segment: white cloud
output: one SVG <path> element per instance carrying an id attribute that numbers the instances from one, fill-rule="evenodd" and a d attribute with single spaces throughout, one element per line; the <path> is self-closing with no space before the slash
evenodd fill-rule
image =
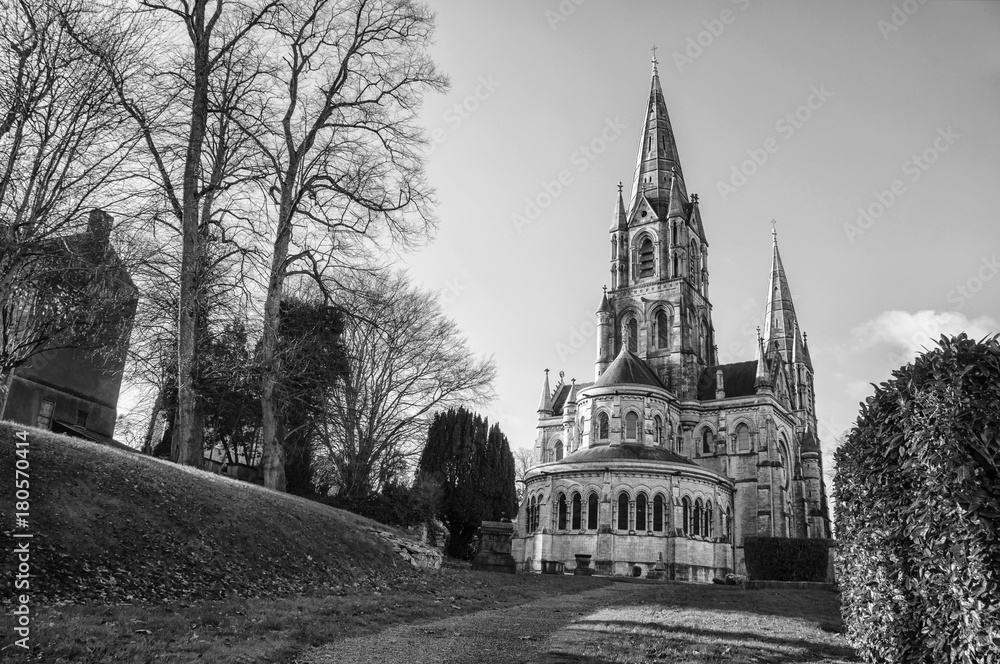
<path id="1" fill-rule="evenodd" d="M 899 357 L 902 362 L 908 362 L 925 349 L 932 349 L 942 334 L 950 336 L 963 332 L 977 340 L 1000 331 L 1000 325 L 993 319 L 985 315 L 971 320 L 959 312 L 937 312 L 930 309 L 913 313 L 895 310 L 890 310 L 854 328 L 852 332 L 855 342 L 853 350 L 859 351 L 881 344 L 888 345 Z"/>

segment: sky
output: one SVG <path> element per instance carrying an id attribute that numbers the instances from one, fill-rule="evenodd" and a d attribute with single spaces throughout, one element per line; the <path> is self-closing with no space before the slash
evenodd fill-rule
<path id="1" fill-rule="evenodd" d="M 1000 2 L 826 2 L 745 0 L 603 2 L 596 0 L 431 0 L 438 26 L 431 53 L 451 81 L 449 93 L 427 97 L 421 116 L 431 141 L 427 151 L 428 175 L 438 194 L 439 229 L 432 243 L 404 257 L 413 280 L 439 292 L 446 313 L 457 321 L 475 352 L 494 356 L 498 368 L 497 399 L 484 412 L 500 424 L 514 448 L 533 446 L 544 369 L 591 382 L 596 358 L 595 313 L 609 278 L 608 233 L 619 181 L 629 191 L 650 82 L 651 47 L 655 45 L 660 77 L 689 192 L 698 194 L 709 247 L 710 294 L 720 362 L 750 361 L 764 312 L 770 269 L 773 219 L 800 326 L 807 334 L 814 367 L 819 431 L 828 468 L 838 439 L 850 429 L 872 388 L 944 333 L 966 332 L 977 339 L 1000 330 Z"/>

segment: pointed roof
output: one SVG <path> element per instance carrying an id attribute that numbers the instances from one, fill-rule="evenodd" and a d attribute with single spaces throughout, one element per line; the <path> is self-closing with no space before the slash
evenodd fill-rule
<path id="1" fill-rule="evenodd" d="M 651 88 L 638 149 L 629 207 L 630 211 L 634 209 L 640 193 L 644 193 L 648 199 L 666 203 L 670 195 L 670 179 L 671 169 L 675 167 L 679 177 L 678 187 L 682 195 L 686 199 L 683 177 L 675 139 L 667 111 L 657 69 L 657 63 L 654 57 L 652 71 Z"/>
<path id="2" fill-rule="evenodd" d="M 785 361 L 789 361 L 794 340 L 794 329 L 798 325 L 790 290 L 778 247 L 776 230 L 772 228 L 773 247 L 770 280 L 764 320 L 764 337 L 768 347 L 776 346 Z"/>
<path id="3" fill-rule="evenodd" d="M 813 370 L 811 359 L 808 347 L 807 337 L 807 333 L 803 333 L 802 350 L 802 357 L 805 364 L 810 370 Z"/>
<path id="4" fill-rule="evenodd" d="M 614 232 L 618 230 L 627 230 L 627 217 L 624 205 L 622 192 L 623 186 L 621 182 L 618 183 L 618 193 L 610 231 Z"/>
<path id="5" fill-rule="evenodd" d="M 640 357 L 628 350 L 627 343 L 623 342 L 622 350 L 594 384 L 595 388 L 621 384 L 633 384 L 646 385 L 663 389 L 667 389 L 652 370 Z"/>
<path id="6" fill-rule="evenodd" d="M 604 313 L 613 313 L 613 310 L 609 302 L 607 295 L 607 289 L 605 285 L 601 303 L 599 308 L 597 312 L 595 312 L 599 314 Z"/>
<path id="7" fill-rule="evenodd" d="M 552 412 L 551 392 L 549 384 L 549 370 L 546 368 L 544 382 L 539 404 L 538 408 L 538 412 Z"/>

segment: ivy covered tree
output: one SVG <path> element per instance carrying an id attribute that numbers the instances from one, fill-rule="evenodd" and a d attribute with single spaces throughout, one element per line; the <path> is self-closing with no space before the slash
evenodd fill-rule
<path id="1" fill-rule="evenodd" d="M 340 337 L 345 327 L 341 309 L 318 301 L 286 296 L 281 305 L 281 324 L 279 328 L 278 343 L 282 372 L 277 387 L 279 410 L 278 427 L 283 446 L 283 460 L 287 491 L 299 495 L 312 493 L 314 443 L 322 437 L 328 397 L 335 384 L 347 378 L 349 368 Z"/>
<path id="2" fill-rule="evenodd" d="M 517 507 L 514 459 L 507 439 L 497 424 L 490 426 L 487 419 L 461 407 L 436 414 L 429 428 L 427 442 L 419 463 L 419 481 L 438 487 L 440 494 L 437 514 L 449 531 L 446 553 L 453 557 L 464 557 L 479 527 L 484 520 L 498 520 L 512 516 Z"/>

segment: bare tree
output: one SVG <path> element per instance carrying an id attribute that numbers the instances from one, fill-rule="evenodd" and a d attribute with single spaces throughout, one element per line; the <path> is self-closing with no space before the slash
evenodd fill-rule
<path id="1" fill-rule="evenodd" d="M 409 284 L 402 274 L 384 279 L 365 279 L 364 287 L 356 287 L 338 304 L 348 317 L 342 341 L 347 358 L 349 375 L 336 383 L 331 391 L 323 437 L 330 464 L 334 465 L 340 495 L 355 496 L 379 489 L 384 482 L 400 475 L 420 454 L 431 416 L 439 410 L 463 404 L 482 404 L 491 397 L 496 368 L 492 359 L 474 357 L 453 321 L 444 315 L 433 293 L 422 291 Z"/>
<path id="2" fill-rule="evenodd" d="M 517 490 L 517 498 L 519 504 L 524 494 L 525 484 L 525 477 L 529 468 L 533 465 L 533 448 L 522 447 L 513 450 L 515 473 L 515 479 Z"/>
<path id="3" fill-rule="evenodd" d="M 118 200 L 113 192 L 121 185 L 120 164 L 128 158 L 139 136 L 123 125 L 123 115 L 110 98 L 111 83 L 94 57 L 69 37 L 70 28 L 82 34 L 95 34 L 95 27 L 76 0 L 17 1 L 6 5 L 0 17 L 0 303 L 0 375 L 9 377 L 17 366 L 46 351 L 84 345 L 94 348 L 121 338 L 121 330 L 109 329 L 127 322 L 120 314 L 133 296 L 129 285 L 121 282 L 122 265 L 106 249 L 111 236 L 110 217 L 89 208 L 114 205 Z"/>
<path id="4" fill-rule="evenodd" d="M 128 34 L 146 44 L 145 59 L 132 57 L 102 40 L 76 35 L 80 43 L 99 58 L 114 82 L 117 100 L 140 130 L 150 163 L 148 179 L 154 182 L 174 221 L 159 219 L 179 234 L 177 345 L 177 436 L 174 456 L 179 463 L 202 466 L 202 428 L 197 391 L 199 334 L 205 329 L 204 312 L 206 308 L 202 283 L 206 268 L 206 244 L 210 238 L 209 221 L 222 193 L 231 186 L 232 163 L 226 126 L 231 110 L 227 102 L 213 108 L 213 86 L 220 80 L 236 85 L 229 89 L 241 90 L 258 73 L 252 65 L 244 70 L 241 56 L 255 52 L 251 33 L 280 2 L 276 0 L 256 2 L 236 0 L 143 0 L 135 12 L 115 14 L 107 23 L 107 31 Z M 211 120 L 214 116 L 219 125 L 213 143 Z"/>
<path id="5" fill-rule="evenodd" d="M 242 127 L 258 143 L 273 230 L 263 316 L 262 362 L 263 464 L 266 487 L 285 489 L 283 446 L 279 434 L 275 392 L 283 371 L 277 342 L 281 304 L 286 278 L 296 274 L 310 274 L 329 298 L 327 280 L 333 268 L 350 263 L 358 249 L 357 239 L 383 234 L 404 245 L 423 237 L 432 226 L 432 191 L 425 181 L 419 147 L 424 139 L 414 120 L 424 92 L 443 89 L 447 82 L 436 70 L 426 50 L 433 28 L 433 17 L 426 7 L 411 0 L 289 0 L 266 21 L 264 39 L 273 57 L 267 70 L 272 88 L 257 114 L 237 115 Z"/>

